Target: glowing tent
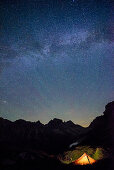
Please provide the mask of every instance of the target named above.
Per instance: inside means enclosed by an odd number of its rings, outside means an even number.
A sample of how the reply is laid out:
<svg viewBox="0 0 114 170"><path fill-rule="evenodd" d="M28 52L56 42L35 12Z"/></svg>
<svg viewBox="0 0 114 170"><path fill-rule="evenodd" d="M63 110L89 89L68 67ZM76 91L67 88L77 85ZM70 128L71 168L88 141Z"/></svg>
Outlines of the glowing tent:
<svg viewBox="0 0 114 170"><path fill-rule="evenodd" d="M80 157L80 158L73 162L78 165L83 165L92 164L96 162L96 161L85 153Z"/></svg>

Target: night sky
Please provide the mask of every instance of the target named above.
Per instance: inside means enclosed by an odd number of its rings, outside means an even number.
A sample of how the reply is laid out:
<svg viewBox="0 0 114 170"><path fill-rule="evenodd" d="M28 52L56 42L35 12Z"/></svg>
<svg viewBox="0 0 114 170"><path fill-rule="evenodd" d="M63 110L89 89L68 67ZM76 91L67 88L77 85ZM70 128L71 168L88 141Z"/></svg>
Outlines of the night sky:
<svg viewBox="0 0 114 170"><path fill-rule="evenodd" d="M0 3L0 83L0 117L6 118L13 121L17 119L23 119L33 121L39 120L43 123L46 123L50 120L56 117L64 120L65 121L71 120L75 123L86 127L95 117L102 114L107 103L113 100L114 94L113 75L114 77L113 44L113 36L112 36L114 28L113 19L113 5L111 0L17 0L5 0Z"/></svg>

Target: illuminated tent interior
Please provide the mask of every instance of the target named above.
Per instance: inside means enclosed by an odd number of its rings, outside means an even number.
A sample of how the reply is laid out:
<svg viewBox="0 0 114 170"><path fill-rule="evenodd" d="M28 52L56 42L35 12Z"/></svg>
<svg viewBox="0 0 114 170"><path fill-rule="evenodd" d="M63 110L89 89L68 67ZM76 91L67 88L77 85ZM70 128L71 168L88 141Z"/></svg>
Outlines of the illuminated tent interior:
<svg viewBox="0 0 114 170"><path fill-rule="evenodd" d="M74 161L75 164L79 165L83 165L92 164L96 162L96 161L85 153L84 153L80 158Z"/></svg>

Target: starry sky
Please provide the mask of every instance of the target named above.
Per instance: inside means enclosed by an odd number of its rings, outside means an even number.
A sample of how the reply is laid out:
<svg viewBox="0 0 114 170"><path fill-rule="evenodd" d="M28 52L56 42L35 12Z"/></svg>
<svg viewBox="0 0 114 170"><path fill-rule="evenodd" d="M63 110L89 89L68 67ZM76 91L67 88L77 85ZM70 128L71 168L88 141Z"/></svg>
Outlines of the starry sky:
<svg viewBox="0 0 114 170"><path fill-rule="evenodd" d="M88 126L91 121L97 116L103 113L105 105L114 99L114 88L113 84L114 80L113 76L114 74L113 70L114 66L113 55L113 32L114 28L113 19L113 5L111 0L5 0L0 3L0 75L0 117L6 118L13 121L17 119L23 119L33 121L40 120L43 124L54 118L59 118L65 121L71 120L75 123L84 126Z"/></svg>

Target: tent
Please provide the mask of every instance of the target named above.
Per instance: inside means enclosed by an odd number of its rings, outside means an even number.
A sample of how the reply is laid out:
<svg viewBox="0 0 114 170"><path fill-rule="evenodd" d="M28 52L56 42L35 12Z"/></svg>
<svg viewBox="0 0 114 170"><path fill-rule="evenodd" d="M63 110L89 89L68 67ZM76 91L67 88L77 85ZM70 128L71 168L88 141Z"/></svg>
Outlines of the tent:
<svg viewBox="0 0 114 170"><path fill-rule="evenodd" d="M81 156L81 157L74 161L75 164L79 165L83 165L92 164L96 162L96 161L85 153Z"/></svg>

